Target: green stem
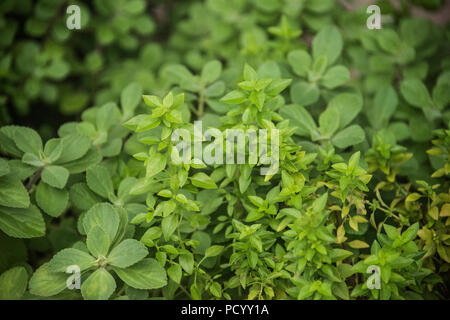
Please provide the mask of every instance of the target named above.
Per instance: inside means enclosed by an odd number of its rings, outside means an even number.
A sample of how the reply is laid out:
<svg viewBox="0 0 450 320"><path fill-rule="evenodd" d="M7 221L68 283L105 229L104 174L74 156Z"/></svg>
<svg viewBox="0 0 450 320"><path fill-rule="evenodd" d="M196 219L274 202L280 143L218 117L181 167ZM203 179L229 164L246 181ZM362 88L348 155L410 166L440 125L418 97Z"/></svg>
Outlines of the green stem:
<svg viewBox="0 0 450 320"><path fill-rule="evenodd" d="M30 179L27 185L26 186L27 191L30 191L33 186L40 178L43 168L44 167L40 167Z"/></svg>
<svg viewBox="0 0 450 320"><path fill-rule="evenodd" d="M203 116L204 112L204 99L205 101L204 92L204 88L202 87L199 93L198 107L197 112L197 117L200 118Z"/></svg>

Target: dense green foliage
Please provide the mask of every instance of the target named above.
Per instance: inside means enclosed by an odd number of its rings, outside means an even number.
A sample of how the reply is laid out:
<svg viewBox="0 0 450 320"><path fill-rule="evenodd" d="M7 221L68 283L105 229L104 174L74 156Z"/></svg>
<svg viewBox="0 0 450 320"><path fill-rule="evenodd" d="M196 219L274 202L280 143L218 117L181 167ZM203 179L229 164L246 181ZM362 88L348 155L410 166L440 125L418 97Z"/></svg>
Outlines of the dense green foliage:
<svg viewBox="0 0 450 320"><path fill-rule="evenodd" d="M59 0L18 1L4 0L0 4L0 284L0 299L150 299L449 299L450 252L450 28L413 15L418 10L440 10L443 1L400 1L400 9L387 1L378 1L383 17L381 30L368 30L366 8L331 0L323 0L81 1L81 30L66 29L66 2ZM193 130L193 120L203 120L203 129L279 129L279 170L264 176L259 173L263 164L180 164L171 136L175 129ZM67 289L68 267L76 264L81 270L81 290ZM381 273L381 289L367 288L368 266L377 265ZM203 141L204 147L215 142Z"/></svg>

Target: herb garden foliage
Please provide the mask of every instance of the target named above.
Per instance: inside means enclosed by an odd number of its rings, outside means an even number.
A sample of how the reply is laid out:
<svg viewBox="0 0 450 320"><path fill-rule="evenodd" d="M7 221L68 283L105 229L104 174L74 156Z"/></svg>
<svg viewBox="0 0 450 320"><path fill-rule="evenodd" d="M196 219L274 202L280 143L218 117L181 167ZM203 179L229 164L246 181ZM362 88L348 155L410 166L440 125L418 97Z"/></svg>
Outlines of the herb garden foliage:
<svg viewBox="0 0 450 320"><path fill-rule="evenodd" d="M448 299L450 255L450 203L449 184L450 162L450 82L449 27L409 15L412 6L438 10L442 1L406 1L397 9L387 1L378 1L384 17L381 31L366 28L366 6L350 10L337 1L327 0L89 1L81 2L81 30L66 29L66 2L57 0L22 1L7 0L0 3L0 78L1 84L0 177L0 299L148 299ZM194 120L203 120L203 127L280 129L280 170L269 176L259 175L260 164L187 165L173 159L171 135L175 128L191 129ZM81 289L67 289L68 267L76 264L81 270ZM381 289L368 289L369 265L381 268Z"/></svg>

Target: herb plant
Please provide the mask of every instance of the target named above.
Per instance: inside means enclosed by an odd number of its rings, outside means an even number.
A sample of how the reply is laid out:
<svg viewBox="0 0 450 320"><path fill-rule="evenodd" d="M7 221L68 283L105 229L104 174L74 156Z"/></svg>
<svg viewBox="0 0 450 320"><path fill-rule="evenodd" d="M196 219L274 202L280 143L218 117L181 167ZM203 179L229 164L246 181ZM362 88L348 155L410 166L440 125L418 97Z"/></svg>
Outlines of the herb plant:
<svg viewBox="0 0 450 320"><path fill-rule="evenodd" d="M66 29L64 0L5 1L0 4L0 247L0 299L448 299L450 259L450 56L448 23L435 18L444 1L403 1L398 7L388 1L374 1L383 12L382 29L368 29L366 8L357 1L306 0L106 1L77 1L81 9L81 30ZM186 163L173 136L184 129L192 139L199 138L203 151L225 141L204 136L209 127L222 136L229 130L278 130L278 165L269 167L260 159L254 163L209 163L190 154ZM379 271L378 287L372 287L373 272L375 266ZM424 20L414 13L434 9ZM202 121L203 133L196 130L195 121Z"/></svg>

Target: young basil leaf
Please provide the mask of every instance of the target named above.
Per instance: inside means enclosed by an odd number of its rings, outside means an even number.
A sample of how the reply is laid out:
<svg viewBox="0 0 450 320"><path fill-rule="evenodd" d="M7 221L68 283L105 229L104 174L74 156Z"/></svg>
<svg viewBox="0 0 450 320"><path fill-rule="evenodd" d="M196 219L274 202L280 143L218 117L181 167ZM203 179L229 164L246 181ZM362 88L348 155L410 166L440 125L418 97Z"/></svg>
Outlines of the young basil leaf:
<svg viewBox="0 0 450 320"><path fill-rule="evenodd" d="M114 279L108 271L103 268L99 268L86 279L81 286L81 292L84 299L89 300L107 300L114 292L116 288L116 284Z"/></svg>
<svg viewBox="0 0 450 320"><path fill-rule="evenodd" d="M38 205L43 211L51 216L56 217L60 216L67 207L69 199L69 193L64 189L58 189L51 186L47 184L42 180L38 185L36 189L36 201Z"/></svg>
<svg viewBox="0 0 450 320"><path fill-rule="evenodd" d="M197 173L190 178L192 183L194 186L206 189L217 189L217 185L214 182L209 176L202 172L198 172L200 173Z"/></svg>
<svg viewBox="0 0 450 320"><path fill-rule="evenodd" d="M221 254L224 249L224 246L214 245L207 249L205 253L205 257L214 257L220 254Z"/></svg>
<svg viewBox="0 0 450 320"><path fill-rule="evenodd" d="M132 239L127 239L122 241L119 245L112 249L107 259L107 263L114 266L122 268L126 268L142 260L148 255L148 251L144 245L140 242L136 240Z"/></svg>
<svg viewBox="0 0 450 320"><path fill-rule="evenodd" d="M364 141L365 139L365 134L362 128L358 125L352 125L339 132L332 138L332 142L335 146L339 148L344 149L350 146L358 144Z"/></svg>
<svg viewBox="0 0 450 320"><path fill-rule="evenodd" d="M179 264L174 264L167 269L167 273L170 278L177 283L180 283L182 276L182 270Z"/></svg>
<svg viewBox="0 0 450 320"><path fill-rule="evenodd" d="M88 169L86 172L86 178L87 184L91 190L104 198L108 198L114 195L114 190L112 181L109 173L107 169L102 166L98 165Z"/></svg>
<svg viewBox="0 0 450 320"><path fill-rule="evenodd" d="M99 203L90 208L83 217L82 222L86 234L88 234L93 227L98 226L104 230L108 235L110 239L115 239L118 230L119 224L119 217L116 211L113 206L107 203Z"/></svg>
<svg viewBox="0 0 450 320"><path fill-rule="evenodd" d="M90 253L95 257L98 258L101 256L105 257L108 253L111 243L111 241L108 235L100 226L97 225L91 228L87 234L87 238L86 243Z"/></svg>
<svg viewBox="0 0 450 320"><path fill-rule="evenodd" d="M312 49L313 57L316 58L322 55L326 56L328 61L329 65L333 64L341 54L343 43L342 37L340 33L334 26L328 26L323 28L315 37L312 44Z"/></svg>
<svg viewBox="0 0 450 320"><path fill-rule="evenodd" d="M49 270L49 263L45 263L37 269L33 274L30 280L29 285L30 293L37 296L46 297L54 296L62 291L68 287L66 283L68 275L64 273L54 273Z"/></svg>
<svg viewBox="0 0 450 320"><path fill-rule="evenodd" d="M212 83L218 79L219 78L222 71L222 65L219 60L214 60L205 64L202 70L201 75L201 79L204 83L208 84Z"/></svg>
<svg viewBox="0 0 450 320"><path fill-rule="evenodd" d="M142 88L140 84L136 83L130 83L121 93L121 106L124 114L124 118L127 119L132 116L141 99L142 93Z"/></svg>
<svg viewBox="0 0 450 320"><path fill-rule="evenodd" d="M8 235L12 237L21 238L29 238L40 237L44 235L46 229L44 220L41 213L37 207L31 204L28 208L12 208L0 206L0 229Z"/></svg>
<svg viewBox="0 0 450 320"><path fill-rule="evenodd" d="M41 177L44 182L53 187L60 189L64 188L67 182L69 176L69 172L66 168L59 166L55 166L51 165L49 166L45 166L42 172Z"/></svg>
<svg viewBox="0 0 450 320"><path fill-rule="evenodd" d="M91 255L78 249L69 248L61 251L56 254L48 264L48 270L51 272L66 272L69 267L75 265L79 267L81 271L88 269L94 266L96 260Z"/></svg>
<svg viewBox="0 0 450 320"><path fill-rule="evenodd" d="M28 273L24 267L14 267L5 272L0 275L0 300L17 300L21 299L25 292L27 288L28 280Z"/></svg>
<svg viewBox="0 0 450 320"><path fill-rule="evenodd" d="M0 205L3 206L17 208L27 208L30 204L30 200L27 191L20 180L12 175L8 175L0 177Z"/></svg>
<svg viewBox="0 0 450 320"><path fill-rule="evenodd" d="M30 128L24 127L16 127L14 131L14 141L16 145L20 150L24 152L28 152L36 155L40 155L43 150L43 146L41 138L38 133L34 130Z"/></svg>
<svg viewBox="0 0 450 320"><path fill-rule="evenodd" d="M159 264L157 260L149 258L146 258L137 263L132 266L127 268L123 268L113 267L113 269L122 280L127 284L132 287L138 289L155 289L163 287L167 285L167 275L165 269Z"/></svg>

